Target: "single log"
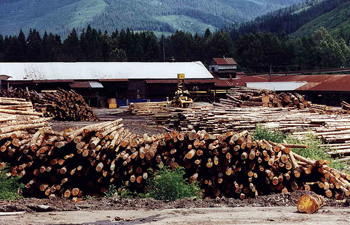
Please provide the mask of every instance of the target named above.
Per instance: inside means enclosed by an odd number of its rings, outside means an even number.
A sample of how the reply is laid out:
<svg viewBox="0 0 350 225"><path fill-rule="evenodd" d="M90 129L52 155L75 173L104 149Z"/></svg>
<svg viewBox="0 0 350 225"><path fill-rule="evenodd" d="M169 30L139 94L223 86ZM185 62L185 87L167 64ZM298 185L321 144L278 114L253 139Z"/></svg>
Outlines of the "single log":
<svg viewBox="0 0 350 225"><path fill-rule="evenodd" d="M304 212L310 214L314 213L320 209L321 207L325 205L325 200L322 196L314 194L306 194L299 198L297 205L297 208L299 212Z"/></svg>

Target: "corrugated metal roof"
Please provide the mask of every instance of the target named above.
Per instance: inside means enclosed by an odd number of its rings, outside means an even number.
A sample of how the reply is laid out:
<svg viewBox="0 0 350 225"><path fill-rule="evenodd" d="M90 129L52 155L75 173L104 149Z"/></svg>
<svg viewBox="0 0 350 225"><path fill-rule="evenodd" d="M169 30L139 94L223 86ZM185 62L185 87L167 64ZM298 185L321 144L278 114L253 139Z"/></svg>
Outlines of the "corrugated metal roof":
<svg viewBox="0 0 350 225"><path fill-rule="evenodd" d="M246 83L249 82L266 82L270 79L266 76L244 76L246 77L242 77L234 79L233 80L233 84L236 86L246 86Z"/></svg>
<svg viewBox="0 0 350 225"><path fill-rule="evenodd" d="M237 62L232 58L213 58L214 62L218 65L237 65Z"/></svg>
<svg viewBox="0 0 350 225"><path fill-rule="evenodd" d="M70 84L69 84L71 88L104 88L102 84L98 82L74 82Z"/></svg>
<svg viewBox="0 0 350 225"><path fill-rule="evenodd" d="M306 82L308 83L295 90L304 91L343 91L350 92L350 75L346 74L341 75L290 75L272 76L271 79L272 82L295 82L293 81L300 82ZM246 86L246 82L265 82L269 81L269 76L248 76L237 79L236 86Z"/></svg>
<svg viewBox="0 0 350 225"><path fill-rule="evenodd" d="M4 74L12 77L8 80L63 80L71 79L78 80L122 79L176 79L178 73L185 73L187 79L210 79L213 77L201 62L190 62L168 63L151 63L129 62L85 62L83 63L0 63L0 74Z"/></svg>
<svg viewBox="0 0 350 225"><path fill-rule="evenodd" d="M232 80L225 78L227 79L221 79L214 73L212 73L212 74L214 78L215 86L220 87L231 87L236 86L233 83L233 79L230 79Z"/></svg>
<svg viewBox="0 0 350 225"><path fill-rule="evenodd" d="M283 82L279 81L280 82L247 82L247 87L264 89L268 90L277 91L293 91L301 87L306 84L307 84L307 82L297 81L287 81Z"/></svg>

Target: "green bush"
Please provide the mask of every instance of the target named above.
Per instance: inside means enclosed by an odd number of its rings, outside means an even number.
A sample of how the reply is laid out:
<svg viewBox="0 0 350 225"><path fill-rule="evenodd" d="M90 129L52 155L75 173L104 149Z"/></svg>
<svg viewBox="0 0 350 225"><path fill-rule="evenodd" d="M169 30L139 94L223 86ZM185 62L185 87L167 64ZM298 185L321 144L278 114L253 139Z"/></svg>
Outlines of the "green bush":
<svg viewBox="0 0 350 225"><path fill-rule="evenodd" d="M153 178L149 182L148 188L149 192L149 197L152 197L158 200L168 200L173 201L179 199L190 197L201 197L201 190L197 182L192 183L188 183L187 179L184 178L185 173L185 169L183 167L179 167L176 169L172 169L164 167L158 171L153 174Z"/></svg>
<svg viewBox="0 0 350 225"><path fill-rule="evenodd" d="M18 180L20 179L19 177L15 177L9 176L6 174L9 172L9 168L8 167L4 168L6 169L0 170L0 199L2 199L11 200L20 198L19 191L25 186Z"/></svg>
<svg viewBox="0 0 350 225"><path fill-rule="evenodd" d="M284 138L285 140L285 136L281 131L275 130L277 131L273 131L260 125L257 125L255 130L253 133L253 139L256 140L260 140L264 139L268 141L272 141L278 143L283 143Z"/></svg>
<svg viewBox="0 0 350 225"><path fill-rule="evenodd" d="M302 148L293 148L292 151L304 157L317 160L321 159L330 161L330 166L336 169L340 170L345 168L347 166L343 163L342 163L328 155L327 153L329 149L319 146L323 144L321 140L316 138L312 133L309 133L304 136L303 140L300 140L294 139L290 136L289 135L286 139L287 143L294 144L301 144L308 145L308 149Z"/></svg>

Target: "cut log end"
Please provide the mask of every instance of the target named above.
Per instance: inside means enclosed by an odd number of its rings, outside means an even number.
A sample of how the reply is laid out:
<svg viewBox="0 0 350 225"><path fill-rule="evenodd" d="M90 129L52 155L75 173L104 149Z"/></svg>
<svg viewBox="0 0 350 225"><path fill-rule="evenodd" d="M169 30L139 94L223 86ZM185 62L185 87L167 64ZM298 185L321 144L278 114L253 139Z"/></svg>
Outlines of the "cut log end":
<svg viewBox="0 0 350 225"><path fill-rule="evenodd" d="M310 214L317 212L321 207L325 205L325 201L323 197L315 194L311 195L308 194L304 195L298 200L297 207L299 212L304 212Z"/></svg>

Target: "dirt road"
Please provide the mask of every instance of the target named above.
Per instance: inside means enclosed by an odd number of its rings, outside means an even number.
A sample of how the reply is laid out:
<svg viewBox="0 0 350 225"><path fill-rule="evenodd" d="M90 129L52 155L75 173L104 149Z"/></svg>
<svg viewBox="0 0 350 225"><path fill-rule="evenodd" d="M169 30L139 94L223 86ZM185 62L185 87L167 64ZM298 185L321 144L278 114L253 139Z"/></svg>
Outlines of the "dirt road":
<svg viewBox="0 0 350 225"><path fill-rule="evenodd" d="M296 213L296 207L250 207L234 208L222 207L220 208L203 208L181 209L149 210L151 211L139 210L134 210L94 211L79 211L57 212L35 213L28 213L16 216L4 216L0 217L0 224L80 224L123 224L127 225L146 224L185 224L190 225L195 224L208 225L231 224L298 224L313 224L317 225L330 224L350 224L350 208L344 208L324 207L317 213L311 215Z"/></svg>

